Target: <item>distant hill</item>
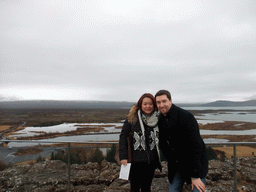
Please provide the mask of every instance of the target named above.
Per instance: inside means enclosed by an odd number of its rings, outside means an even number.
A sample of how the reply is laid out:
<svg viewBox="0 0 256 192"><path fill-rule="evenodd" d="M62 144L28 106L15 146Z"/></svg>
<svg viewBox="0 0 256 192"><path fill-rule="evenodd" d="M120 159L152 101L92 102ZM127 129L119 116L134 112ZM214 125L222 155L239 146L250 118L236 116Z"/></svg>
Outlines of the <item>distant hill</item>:
<svg viewBox="0 0 256 192"><path fill-rule="evenodd" d="M221 107L232 106L230 107L234 106L232 107L239 106L256 106L256 100L251 100L238 102L222 100L219 100L214 102L203 104L201 104L201 106L206 107Z"/></svg>
<svg viewBox="0 0 256 192"><path fill-rule="evenodd" d="M19 100L17 101L0 101L0 108L12 108L27 109L33 109L40 108L38 109L47 108L57 108L61 109L68 108L68 109L72 108L77 109L98 108L129 108L136 103L130 102L121 102L101 101L74 101L54 100Z"/></svg>
<svg viewBox="0 0 256 192"><path fill-rule="evenodd" d="M17 108L22 109L33 109L40 108L38 109L46 108L73 109L78 109L99 108L130 108L133 104L134 106L135 102L125 102L103 101L74 101L54 100L17 100L13 101L0 101L0 108L8 108L13 109ZM220 100L214 102L202 104L203 103L192 104L194 103L188 103L184 104L180 103L174 103L181 107L212 107L243 106L256 106L256 100L250 100L242 102L237 102Z"/></svg>

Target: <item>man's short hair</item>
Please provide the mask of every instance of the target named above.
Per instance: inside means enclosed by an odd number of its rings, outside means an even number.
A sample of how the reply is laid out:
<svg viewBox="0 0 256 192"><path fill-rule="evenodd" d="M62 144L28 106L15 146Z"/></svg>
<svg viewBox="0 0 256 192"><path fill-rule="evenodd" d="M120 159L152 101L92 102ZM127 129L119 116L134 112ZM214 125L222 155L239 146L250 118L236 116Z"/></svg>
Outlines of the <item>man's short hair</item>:
<svg viewBox="0 0 256 192"><path fill-rule="evenodd" d="M171 95L169 91L165 90L159 90L155 95L155 99L157 96L166 95L169 100L171 100Z"/></svg>

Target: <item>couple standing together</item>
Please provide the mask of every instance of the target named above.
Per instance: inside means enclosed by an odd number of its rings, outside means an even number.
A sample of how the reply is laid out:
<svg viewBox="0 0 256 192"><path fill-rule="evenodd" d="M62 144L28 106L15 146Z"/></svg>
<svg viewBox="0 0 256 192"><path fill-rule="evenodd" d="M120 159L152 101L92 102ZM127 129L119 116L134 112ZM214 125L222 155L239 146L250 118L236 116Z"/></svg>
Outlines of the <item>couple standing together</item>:
<svg viewBox="0 0 256 192"><path fill-rule="evenodd" d="M160 149L168 163L168 179L170 183L169 192L182 192L184 183L192 184L192 190L194 191L205 192L206 177L208 170L208 162L206 154L206 147L200 135L197 121L191 113L185 110L180 108L172 103L171 95L169 91L165 90L160 90L155 94L155 98L151 93L146 93L141 96L136 105L132 107L125 121L120 135L119 146L119 157L123 165L126 165L128 161L128 146L127 137L131 131L133 136L131 145L132 149L132 159L129 179L130 181L131 192L150 192L151 184L154 176L155 168L161 170Z"/></svg>

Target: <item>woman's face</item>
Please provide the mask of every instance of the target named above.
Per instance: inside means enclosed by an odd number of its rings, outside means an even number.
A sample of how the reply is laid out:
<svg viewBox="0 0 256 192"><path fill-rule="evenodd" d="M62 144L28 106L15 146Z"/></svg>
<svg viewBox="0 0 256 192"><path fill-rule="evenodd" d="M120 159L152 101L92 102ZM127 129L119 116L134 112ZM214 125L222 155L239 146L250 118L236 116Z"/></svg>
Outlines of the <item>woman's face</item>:
<svg viewBox="0 0 256 192"><path fill-rule="evenodd" d="M154 108L153 103L151 99L147 97L145 97L142 101L142 110L146 115L150 115L154 110Z"/></svg>

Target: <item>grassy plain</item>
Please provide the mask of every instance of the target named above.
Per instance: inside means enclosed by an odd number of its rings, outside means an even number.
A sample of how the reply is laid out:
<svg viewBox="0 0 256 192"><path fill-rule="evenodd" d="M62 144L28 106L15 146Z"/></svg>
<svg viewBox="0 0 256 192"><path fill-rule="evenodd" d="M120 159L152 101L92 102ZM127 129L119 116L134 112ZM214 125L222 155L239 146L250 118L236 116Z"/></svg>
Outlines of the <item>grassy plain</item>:
<svg viewBox="0 0 256 192"><path fill-rule="evenodd" d="M38 126L60 124L65 122L68 123L113 123L118 122L122 120L128 115L129 109L0 109L0 125L4 125L13 126L20 125L21 123L26 122L26 126Z"/></svg>

